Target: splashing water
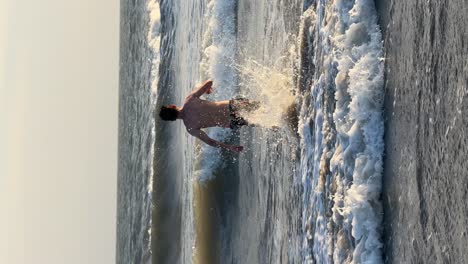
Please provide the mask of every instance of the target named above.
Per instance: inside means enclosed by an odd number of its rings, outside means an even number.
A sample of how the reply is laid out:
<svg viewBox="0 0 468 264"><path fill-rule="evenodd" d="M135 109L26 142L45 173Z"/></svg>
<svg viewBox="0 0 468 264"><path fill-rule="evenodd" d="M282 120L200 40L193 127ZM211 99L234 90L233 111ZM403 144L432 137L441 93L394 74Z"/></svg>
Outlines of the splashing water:
<svg viewBox="0 0 468 264"><path fill-rule="evenodd" d="M244 76L244 80L240 85L245 87L244 91L249 91L247 97L252 100L259 101L261 104L260 108L252 112L246 113L241 111L241 115L250 123L266 127L280 126L286 123L286 113L289 107L294 104L295 99L293 92L292 67L278 67L276 66L268 67L259 63L252 59L249 59L242 65L237 66L239 72Z"/></svg>

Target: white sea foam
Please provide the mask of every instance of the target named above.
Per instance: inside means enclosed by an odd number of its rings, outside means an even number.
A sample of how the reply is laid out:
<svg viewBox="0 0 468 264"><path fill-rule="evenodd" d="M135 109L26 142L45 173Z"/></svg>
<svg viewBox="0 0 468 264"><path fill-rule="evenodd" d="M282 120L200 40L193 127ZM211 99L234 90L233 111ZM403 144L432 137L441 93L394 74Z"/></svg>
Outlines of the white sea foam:
<svg viewBox="0 0 468 264"><path fill-rule="evenodd" d="M149 29L148 33L147 40L152 52L151 80L151 106L154 111L157 97L157 89L159 78L159 67L161 58L160 55L160 42L161 38L160 33L160 10L159 3L155 0L147 2L147 9L149 13L150 22L149 23ZM152 193L153 172L153 167L152 163L154 154L154 148L151 148L151 157L150 172L151 178L149 182L148 191L150 193ZM155 122L152 118L152 124L151 133L152 137L151 146L155 145L154 144L155 136Z"/></svg>
<svg viewBox="0 0 468 264"><path fill-rule="evenodd" d="M210 0L207 5L207 10L205 14L205 19L207 23L203 40L203 57L200 64L201 72L201 80L212 79L214 83L214 89L212 94L208 96L208 100L227 100L234 97L238 91L237 82L237 77L235 67L236 52L235 17L235 1L231 0ZM213 169L217 167L221 161L218 149L202 144L198 156L201 164L195 173L196 179L202 182L212 179L213 175ZM217 140L224 141L231 131L219 128L212 128L208 130L208 135Z"/></svg>
<svg viewBox="0 0 468 264"><path fill-rule="evenodd" d="M159 67L161 58L160 53L160 44L161 36L160 31L161 19L159 2L155 0L151 0L147 2L147 8L149 15L149 29L147 37L148 44L151 49L152 54L151 77L150 84L151 94L151 112L154 112L156 102L157 90L159 78ZM149 167L150 174L147 189L150 198L149 199L150 201L153 191L153 177L154 173L153 169L154 149L153 147L150 148ZM154 146L155 140L155 121L152 117L151 126L151 146ZM150 223L148 231L147 231L151 242L151 225L152 221L149 215ZM151 243L148 243L148 251L151 252ZM149 263L152 259L148 257L146 259ZM151 208L147 211L151 212Z"/></svg>
<svg viewBox="0 0 468 264"><path fill-rule="evenodd" d="M317 44L322 56L320 60L316 59L315 63L322 62L318 67L323 69L314 82L311 92L315 99L313 110L306 106L302 106L300 128L303 157L308 159L301 166L305 190L305 204L311 208L305 208L305 214L310 216L316 214L314 223L310 223L313 218L307 219L305 225L314 225L313 244L313 259L321 263L328 263L331 259L337 263L382 263L380 232L382 218L380 201L383 145L383 125L382 114L383 88L383 71L381 34L378 27L374 2L369 0L344 1L340 0L332 3L317 2L317 30L314 36L320 40ZM321 90L334 88L336 104L331 121L322 117ZM328 205L322 198L332 193L333 197L331 222L327 222L326 210ZM330 174L323 177L320 171L326 158L330 160ZM336 139L333 143L328 140L334 124L336 131ZM308 123L315 114L314 132L309 131ZM353 250L352 255L345 253L349 248ZM356 245L351 246L349 234ZM334 181L331 185L326 181Z"/></svg>
<svg viewBox="0 0 468 264"><path fill-rule="evenodd" d="M383 122L382 115L383 91L383 71L381 34L377 24L376 14L373 1L367 0L358 0L345 16L340 17L345 32L337 37L336 48L342 50L341 54L337 54L338 66L338 76L347 75L349 79L343 78L336 78L337 89L344 88L343 93L347 92L352 99L347 103L338 103L334 118L345 122L337 122L339 143L344 152L334 154L331 166L333 174L339 171L351 171L352 165L352 183L345 193L344 205L342 213L343 217L351 222L352 228L352 235L357 243L353 255L353 263L378 263L382 262L381 254L380 229L382 218L379 198L381 190L382 160L383 147ZM354 159L351 163L345 155L348 151ZM347 112L343 119L339 119ZM338 40L344 37L344 41ZM338 6L342 3L338 2Z"/></svg>

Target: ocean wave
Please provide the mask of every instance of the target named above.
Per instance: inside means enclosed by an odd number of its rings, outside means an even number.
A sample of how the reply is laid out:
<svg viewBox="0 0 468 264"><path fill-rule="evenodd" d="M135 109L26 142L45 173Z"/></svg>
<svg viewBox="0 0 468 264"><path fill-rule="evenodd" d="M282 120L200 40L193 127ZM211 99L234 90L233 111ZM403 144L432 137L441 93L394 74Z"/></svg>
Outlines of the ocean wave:
<svg viewBox="0 0 468 264"><path fill-rule="evenodd" d="M305 29L308 41L312 41L315 48L310 55L316 68L310 90L304 92L314 100L309 105L307 100L303 99L300 125L302 160L301 170L304 186L304 214L303 227L307 234L304 240L305 250L312 249L305 259L322 263L382 263L380 234L382 215L380 202L383 143L383 123L382 114L383 92L383 70L381 33L377 23L376 13L373 1L365 0L352 1L317 2L316 7L311 6L305 14L317 21Z"/></svg>
<svg viewBox="0 0 468 264"><path fill-rule="evenodd" d="M161 23L160 19L161 19L159 3L156 1L149 1L147 5L147 9L149 14L150 21L149 22L149 29L147 38L149 47L151 48L152 57L151 74L151 83L150 87L151 91L151 106L154 112L157 96L157 90L159 78L159 68L161 59L160 50L160 43L161 39L160 32ZM153 118L151 132L152 136L152 140L151 145L154 146L155 132L155 123ZM150 165L151 171L151 180L149 181L148 192L152 194L152 186L153 168L152 164ZM151 148L151 157L154 156L154 148ZM153 159L151 158L151 162Z"/></svg>
<svg viewBox="0 0 468 264"><path fill-rule="evenodd" d="M157 99L157 90L159 79L159 69L161 58L160 50L161 34L160 30L161 26L161 16L159 2L155 0L147 1L147 9L149 17L149 29L147 37L148 46L151 50L152 57L151 62L151 72L150 85L151 93L150 98L151 112L154 112ZM147 189L150 198L148 199L151 201L153 190L153 182L154 170L153 166L154 154L154 148L151 147L149 162L150 174ZM152 117L151 126L151 146L155 146L155 121ZM148 255L144 258L146 263L151 263L151 243L148 243ZM151 241L151 232L152 220L149 215L150 223L147 232L148 233L149 241Z"/></svg>
<svg viewBox="0 0 468 264"><path fill-rule="evenodd" d="M205 17L206 24L202 47L203 51L202 61L200 63L201 80L212 79L214 84L214 90L212 94L208 96L208 100L227 100L236 96L238 91L237 82L237 76L235 67L236 59L236 22L235 18L236 10L236 1L230 0L212 0L208 2ZM201 182L205 182L214 178L213 170L222 164L220 150L204 144L200 146L197 158L199 164L195 172L195 178ZM222 128L210 128L207 132L210 137L223 142L231 133L230 131Z"/></svg>

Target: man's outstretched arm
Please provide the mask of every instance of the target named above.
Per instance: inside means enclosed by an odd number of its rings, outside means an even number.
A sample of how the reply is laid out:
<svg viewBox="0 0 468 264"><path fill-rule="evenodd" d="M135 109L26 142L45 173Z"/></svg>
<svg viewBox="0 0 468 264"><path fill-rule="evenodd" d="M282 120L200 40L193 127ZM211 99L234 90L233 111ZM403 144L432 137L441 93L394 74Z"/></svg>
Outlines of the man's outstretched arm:
<svg viewBox="0 0 468 264"><path fill-rule="evenodd" d="M200 86L191 93L191 96L198 97L199 97L206 93L211 93L211 90L213 83L211 80L207 80Z"/></svg>
<svg viewBox="0 0 468 264"><path fill-rule="evenodd" d="M221 142L215 140L209 137L204 131L197 129L193 129L189 131L190 134L198 138L202 141L211 146L224 148L232 151L239 152L243 150L243 146L237 146L225 144Z"/></svg>

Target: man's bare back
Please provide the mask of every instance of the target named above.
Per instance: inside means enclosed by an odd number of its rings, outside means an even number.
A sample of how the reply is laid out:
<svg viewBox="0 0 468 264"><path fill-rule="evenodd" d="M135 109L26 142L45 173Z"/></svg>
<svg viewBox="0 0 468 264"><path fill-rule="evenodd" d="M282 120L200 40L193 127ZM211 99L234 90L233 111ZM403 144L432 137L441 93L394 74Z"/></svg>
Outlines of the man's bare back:
<svg viewBox="0 0 468 264"><path fill-rule="evenodd" d="M228 145L210 138L201 128L216 127L233 128L249 124L242 118L237 116L236 109L233 105L234 100L219 101L215 102L200 99L199 97L206 93L207 94L211 93L213 81L208 80L192 92L186 99L181 109L174 105L163 106L161 109L160 116L163 120L169 120L173 121L180 118L184 123L188 132L192 135L198 138L207 144L214 147L220 147L238 152L243 150L243 146ZM254 108L258 108L258 102L252 103L245 99L239 99L240 104Z"/></svg>
<svg viewBox="0 0 468 264"><path fill-rule="evenodd" d="M188 131L195 129L199 129L218 126L218 127L230 128L230 122L231 118L229 108L229 100L223 101L213 102L201 99L193 96L188 96L181 110L182 114L182 119Z"/></svg>

